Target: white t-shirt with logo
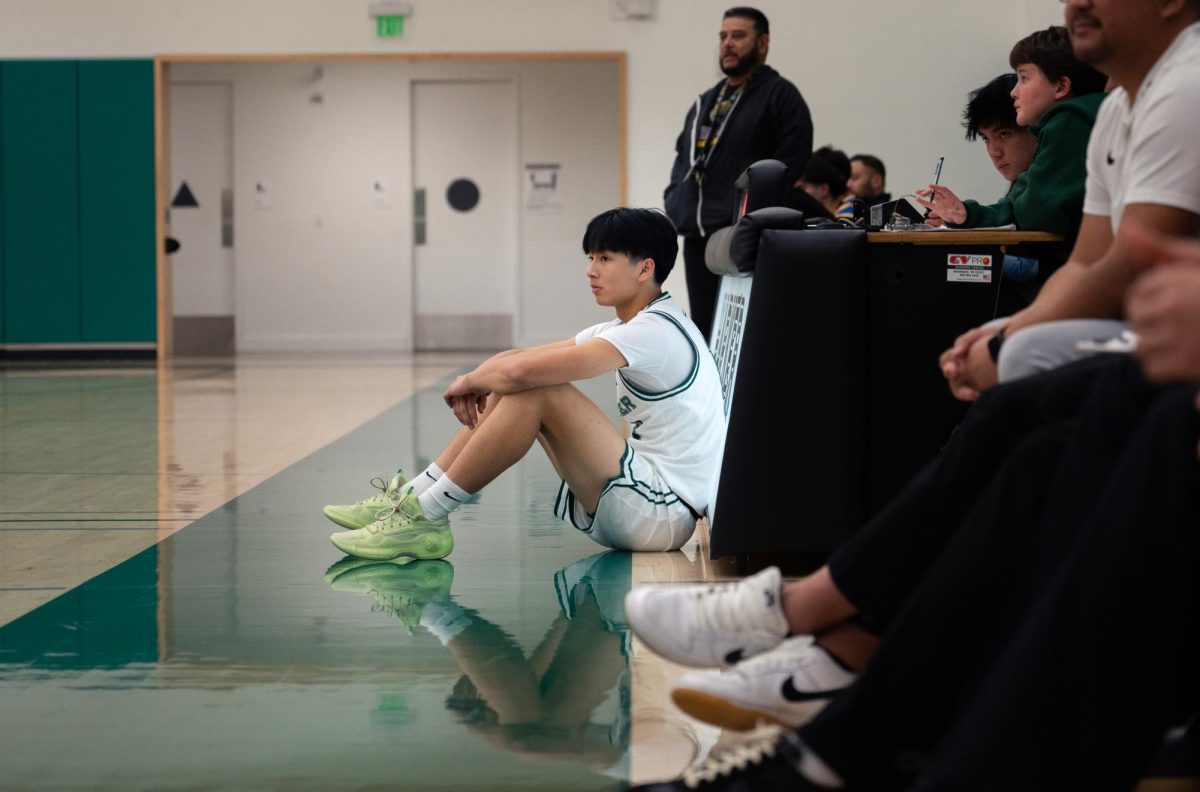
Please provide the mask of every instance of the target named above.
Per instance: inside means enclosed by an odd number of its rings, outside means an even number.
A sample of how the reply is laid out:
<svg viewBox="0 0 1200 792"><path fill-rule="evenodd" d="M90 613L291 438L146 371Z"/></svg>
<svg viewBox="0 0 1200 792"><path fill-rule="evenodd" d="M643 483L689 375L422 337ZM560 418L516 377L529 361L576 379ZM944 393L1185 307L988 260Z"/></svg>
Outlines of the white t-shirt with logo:
<svg viewBox="0 0 1200 792"><path fill-rule="evenodd" d="M1152 204L1165 205L1200 214L1200 22L1183 30L1146 75L1132 108L1126 90L1117 87L1102 104L1089 142L1084 213L1110 217L1114 235L1118 228L1125 207L1130 204Z"/></svg>

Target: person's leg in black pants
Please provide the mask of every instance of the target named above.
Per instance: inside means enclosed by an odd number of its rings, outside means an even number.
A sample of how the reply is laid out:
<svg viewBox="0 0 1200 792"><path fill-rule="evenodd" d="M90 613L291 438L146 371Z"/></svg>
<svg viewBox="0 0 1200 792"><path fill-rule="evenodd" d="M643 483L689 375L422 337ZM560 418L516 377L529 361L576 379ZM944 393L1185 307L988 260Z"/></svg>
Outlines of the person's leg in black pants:
<svg viewBox="0 0 1200 792"><path fill-rule="evenodd" d="M947 546L1007 455L1033 431L1076 420L1083 404L1098 378L1115 378L1123 382L1142 382L1135 361L1107 357L1095 358L988 390L972 407L942 453L918 473L895 500L860 531L836 549L829 562L830 573L837 588L857 608L869 626L880 631L889 622ZM1148 394L1151 389L1141 384L1141 390Z"/></svg>
<svg viewBox="0 0 1200 792"><path fill-rule="evenodd" d="M690 317L707 340L711 339L711 335L720 283L720 277L711 272L705 265L705 248L709 237L683 237L683 255L688 292L689 312Z"/></svg>
<svg viewBox="0 0 1200 792"><path fill-rule="evenodd" d="M1170 726L1181 724L1200 704L1200 467L1196 457L1200 425L1195 386L1173 389L1159 399L1104 490L1079 479L1076 500L1100 496L1086 530L1078 533L1051 586L1028 613L1028 621L996 659L996 665L943 742L933 769L922 790L1130 789Z"/></svg>
<svg viewBox="0 0 1200 792"><path fill-rule="evenodd" d="M1078 421L1061 421L1028 434L1005 459L953 538L898 613L865 675L800 732L802 739L849 781L874 789L901 788L906 784L907 756L929 754L961 709L963 691L972 690L1025 619L1031 604L1053 578L1057 564L1096 506L1095 494L1102 491L1155 394L1139 377L1135 362L1108 367L1088 391Z"/></svg>

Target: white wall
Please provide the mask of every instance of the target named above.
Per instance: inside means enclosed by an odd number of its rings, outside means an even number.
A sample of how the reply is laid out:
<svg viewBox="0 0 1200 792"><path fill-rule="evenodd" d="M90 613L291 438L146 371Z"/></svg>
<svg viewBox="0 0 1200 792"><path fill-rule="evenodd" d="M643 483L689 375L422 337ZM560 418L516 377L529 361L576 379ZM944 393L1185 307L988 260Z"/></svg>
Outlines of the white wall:
<svg viewBox="0 0 1200 792"><path fill-rule="evenodd" d="M731 0L660 0L654 22L611 20L608 0L414 0L415 11L399 40L377 39L364 0L7 0L0 5L0 51L7 57L60 56L140 56L171 53L245 53L625 50L629 55L629 154L630 202L645 205L657 204L670 163L671 146L690 96L717 79L715 48L720 15ZM926 180L934 156L946 154L945 180L965 193L986 196L1003 188L978 149L962 142L958 121L965 93L1006 68L1007 51L1016 39L1059 18L1063 6L1055 0L1023 0L1001 3L979 0L761 0L758 5L771 17L774 35L770 62L798 84L814 111L817 143L832 141L847 149L875 150L894 172L893 189L911 189Z"/></svg>
<svg viewBox="0 0 1200 792"><path fill-rule="evenodd" d="M364 0L7 0L0 4L0 51L7 57L74 56L140 56L188 53L290 53L623 51L628 54L628 201L634 205L659 205L681 120L693 95L718 80L715 53L720 16L731 0L659 0L654 21L612 20L608 0L413 0L415 10L401 39L377 39ZM1007 52L1019 37L1059 20L1063 6L1056 0L1020 0L1004 3L976 0L763 0L757 4L771 17L773 32L769 62L797 84L814 112L816 145L832 142L848 151L874 152L888 163L892 193L908 192L926 183L936 156L946 155L943 181L963 195L989 200L1005 189L978 144L965 143L959 121L966 93L1007 68Z"/></svg>
<svg viewBox="0 0 1200 792"><path fill-rule="evenodd" d="M587 219L618 202L617 69L614 61L573 61L406 62L398 61L178 64L172 67L171 84L227 80L233 85L237 348L242 351L404 350L412 347L412 120L410 114L411 80L435 78L512 77L519 89L520 161L561 164L561 209L552 212L520 208L518 283L513 284L521 310L516 323L516 344L535 344L565 338L583 325L607 318L588 293L579 243ZM371 187L379 179L390 186L391 207L376 208ZM258 183L266 186L270 207L261 209L255 200ZM479 268L489 267L488 240L480 240ZM462 272L462 289L472 289L472 273Z"/></svg>
<svg viewBox="0 0 1200 792"><path fill-rule="evenodd" d="M234 252L222 244L222 193L232 189L233 161L232 86L226 82L184 84L172 91L169 135L172 179L169 187L170 197L186 182L198 205L191 207L172 207L170 211L171 235L181 242L181 248L170 257L172 272L173 310L176 317L194 317L234 316Z"/></svg>

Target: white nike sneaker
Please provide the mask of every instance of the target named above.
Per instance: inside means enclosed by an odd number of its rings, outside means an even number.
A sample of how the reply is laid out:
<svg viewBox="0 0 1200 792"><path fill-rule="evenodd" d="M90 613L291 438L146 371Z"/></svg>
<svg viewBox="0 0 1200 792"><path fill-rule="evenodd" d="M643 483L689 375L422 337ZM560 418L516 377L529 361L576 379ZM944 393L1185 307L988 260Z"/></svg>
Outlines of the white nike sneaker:
<svg viewBox="0 0 1200 792"><path fill-rule="evenodd" d="M808 722L839 692L855 680L858 675L843 668L822 648L816 645L812 636L802 635L788 639L774 649L741 663L726 672L714 671L692 672L681 677L672 692L672 699L679 708L698 720L736 731L749 730L764 721L795 729Z"/></svg>
<svg viewBox="0 0 1200 792"><path fill-rule="evenodd" d="M641 587L630 591L625 600L626 618L634 634L656 653L676 663L696 667L711 667L734 663L777 646L787 635L787 622L780 603L781 574L777 567L770 567L757 574L736 583L662 587Z"/></svg>

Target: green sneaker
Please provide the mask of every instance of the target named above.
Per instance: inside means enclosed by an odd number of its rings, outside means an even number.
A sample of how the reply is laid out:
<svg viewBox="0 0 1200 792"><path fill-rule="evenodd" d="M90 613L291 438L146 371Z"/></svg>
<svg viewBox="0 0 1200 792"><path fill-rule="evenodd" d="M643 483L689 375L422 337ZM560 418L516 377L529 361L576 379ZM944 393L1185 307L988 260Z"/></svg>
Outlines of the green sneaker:
<svg viewBox="0 0 1200 792"><path fill-rule="evenodd" d="M408 481L399 469L396 475L389 481L385 482L380 476L372 479L370 483L382 492L378 494L350 505L326 505L322 511L335 524L351 530L361 529L378 519L382 513L390 511L403 495Z"/></svg>
<svg viewBox="0 0 1200 792"><path fill-rule="evenodd" d="M338 549L357 558L383 561L406 557L414 559L441 559L452 551L454 544L448 519L428 520L422 513L418 497L406 490L397 502L364 528L333 534L330 540Z"/></svg>
<svg viewBox="0 0 1200 792"><path fill-rule="evenodd" d="M382 563L402 565L415 562L413 558L403 557L392 561L382 562L375 560L361 559L350 556L345 556L339 561L330 566L323 575L326 582L332 585L334 580L353 570Z"/></svg>
<svg viewBox="0 0 1200 792"><path fill-rule="evenodd" d="M419 624L423 609L429 603L449 599L453 576L453 566L444 560L414 561L408 557L391 561L360 561L356 564L346 564L353 559L343 559L327 571L326 578L334 590L369 596L376 600L372 610L386 613L401 620L411 636Z"/></svg>

